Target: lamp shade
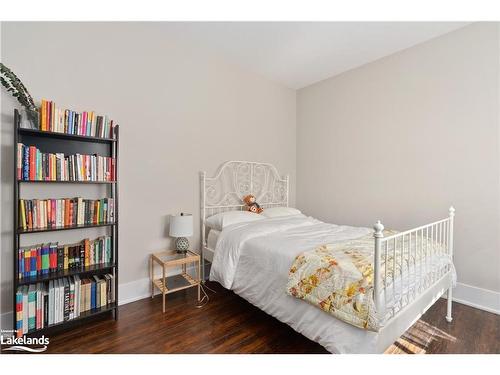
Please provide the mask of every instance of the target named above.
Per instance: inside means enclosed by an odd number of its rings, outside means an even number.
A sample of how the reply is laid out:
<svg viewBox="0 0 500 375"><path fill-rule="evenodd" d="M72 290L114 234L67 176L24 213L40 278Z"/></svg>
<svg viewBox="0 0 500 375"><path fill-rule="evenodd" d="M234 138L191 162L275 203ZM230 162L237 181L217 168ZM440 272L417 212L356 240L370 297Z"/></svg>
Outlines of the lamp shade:
<svg viewBox="0 0 500 375"><path fill-rule="evenodd" d="M191 214L183 214L179 215L172 215L170 219L170 224L169 235L172 237L189 237L193 235L193 218Z"/></svg>

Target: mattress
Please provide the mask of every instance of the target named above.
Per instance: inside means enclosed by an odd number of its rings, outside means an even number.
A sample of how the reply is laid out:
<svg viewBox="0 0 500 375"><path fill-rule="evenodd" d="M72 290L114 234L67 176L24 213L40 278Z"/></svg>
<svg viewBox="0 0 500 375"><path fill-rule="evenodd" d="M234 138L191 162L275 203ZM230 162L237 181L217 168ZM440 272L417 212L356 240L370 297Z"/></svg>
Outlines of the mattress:
<svg viewBox="0 0 500 375"><path fill-rule="evenodd" d="M210 275L210 279L218 282L269 314L290 326L310 339L319 343L332 353L374 353L382 351L381 343L387 343L387 338L380 336L395 335L387 330L378 332L363 330L337 319L316 307L286 294L286 288L289 268L298 254L326 243L334 243L363 236L372 232L370 228L354 227L330 224L302 215L297 215L283 218L272 218L249 223L235 224L224 229L218 236Z"/></svg>

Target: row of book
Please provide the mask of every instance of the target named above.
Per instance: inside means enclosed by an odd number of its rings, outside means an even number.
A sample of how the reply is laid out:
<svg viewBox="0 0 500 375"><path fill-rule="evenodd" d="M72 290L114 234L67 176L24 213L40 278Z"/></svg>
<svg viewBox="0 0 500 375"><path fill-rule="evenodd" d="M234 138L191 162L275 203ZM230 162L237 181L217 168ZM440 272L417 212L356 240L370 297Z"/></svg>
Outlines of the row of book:
<svg viewBox="0 0 500 375"><path fill-rule="evenodd" d="M54 102L42 99L39 115L40 119L39 124L39 130L46 131L56 132L75 135L88 136L103 138L114 138L114 133L115 123L106 116L96 115L93 111L89 112L78 112L67 109L63 109L57 108Z"/></svg>
<svg viewBox="0 0 500 375"><path fill-rule="evenodd" d="M93 225L110 223L114 223L115 217L115 205L114 198L104 198L96 200L84 199L81 197L73 198L51 199L35 199L29 200L23 199L19 199L19 228L26 229L35 229L58 228L67 226L84 225Z"/></svg>
<svg viewBox="0 0 500 375"><path fill-rule="evenodd" d="M96 155L75 154L69 155L62 153L44 153L39 149L34 146L28 146L18 142L17 147L17 176L18 180L34 181L96 181L103 182L116 180L116 167L114 158Z"/></svg>
<svg viewBox="0 0 500 375"><path fill-rule="evenodd" d="M18 276L19 280L36 277L52 273L76 269L83 269L87 267L112 263L113 258L112 241L110 236L102 236L93 240L85 239L78 243L61 245L56 242L23 247L18 249Z"/></svg>
<svg viewBox="0 0 500 375"><path fill-rule="evenodd" d="M106 274L102 276L96 275L80 279L79 275L53 280L43 283L32 284L19 287L16 292L16 336L21 337L25 334L66 321L78 318L83 313L97 309L104 308L115 301L115 280L113 274Z"/></svg>

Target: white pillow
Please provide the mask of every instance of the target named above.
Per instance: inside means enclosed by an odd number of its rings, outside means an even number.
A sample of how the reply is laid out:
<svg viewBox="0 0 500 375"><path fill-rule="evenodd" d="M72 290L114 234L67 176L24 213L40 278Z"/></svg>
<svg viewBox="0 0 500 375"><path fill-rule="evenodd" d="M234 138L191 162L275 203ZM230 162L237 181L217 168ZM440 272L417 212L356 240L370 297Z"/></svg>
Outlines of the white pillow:
<svg viewBox="0 0 500 375"><path fill-rule="evenodd" d="M229 225L245 222L248 222L266 219L263 216L258 214L247 211L228 211L211 216L207 218L205 224L209 227L216 230L221 231Z"/></svg>
<svg viewBox="0 0 500 375"><path fill-rule="evenodd" d="M289 207L274 207L270 208L267 208L260 214L268 218L296 215L301 214L301 211L297 209Z"/></svg>

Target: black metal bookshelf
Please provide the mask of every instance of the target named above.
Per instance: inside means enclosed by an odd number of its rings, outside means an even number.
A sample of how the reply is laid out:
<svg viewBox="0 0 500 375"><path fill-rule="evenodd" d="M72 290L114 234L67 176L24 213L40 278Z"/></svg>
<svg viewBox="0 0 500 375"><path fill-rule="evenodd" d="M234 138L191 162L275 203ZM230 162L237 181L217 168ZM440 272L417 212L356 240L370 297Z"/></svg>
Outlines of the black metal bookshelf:
<svg viewBox="0 0 500 375"><path fill-rule="evenodd" d="M13 319L13 327L16 328L16 290L23 285L33 284L76 275L83 276L88 276L113 273L115 281L115 288L114 292L115 302L102 307L81 313L79 317L26 333L29 337L48 333L52 331L69 329L76 324L80 324L94 317L102 318L104 313L112 313L115 320L118 319L118 236L119 227L117 221L119 209L118 189L119 139L119 126L114 127L114 138L103 138L68 134L21 128L21 116L17 108L14 112L14 182L13 186L14 194L14 208L13 217L14 221L13 262L13 306L14 310ZM31 229L24 229L19 226L19 204L21 185L30 183L75 184L102 184L106 186L107 194L110 198L114 198L115 222L111 223L91 224ZM97 227L103 227L108 228L112 243L112 262L106 264L66 270L25 278L18 278L18 251L21 241L21 236L37 233L67 230L81 230ZM62 152L66 154L95 154L115 158L115 181L30 181L17 179L17 143L22 143L26 145L34 145L43 152Z"/></svg>

